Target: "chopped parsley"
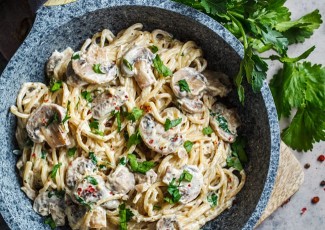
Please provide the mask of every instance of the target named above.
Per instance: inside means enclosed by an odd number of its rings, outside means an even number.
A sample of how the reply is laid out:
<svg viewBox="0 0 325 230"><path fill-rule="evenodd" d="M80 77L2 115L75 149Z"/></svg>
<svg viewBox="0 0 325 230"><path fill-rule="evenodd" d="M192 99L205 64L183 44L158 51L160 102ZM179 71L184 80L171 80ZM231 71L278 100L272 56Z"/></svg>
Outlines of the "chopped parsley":
<svg viewBox="0 0 325 230"><path fill-rule="evenodd" d="M93 100L91 93L92 92L84 91L80 93L82 94L81 95L86 101L90 102L94 101ZM78 103L79 105L79 102Z"/></svg>
<svg viewBox="0 0 325 230"><path fill-rule="evenodd" d="M90 184L94 185L98 185L98 183L96 179L94 177L90 176L86 176L85 178Z"/></svg>
<svg viewBox="0 0 325 230"><path fill-rule="evenodd" d="M140 134L138 130L135 133L130 136L128 141L127 144L127 148L129 148L134 145L140 144L142 140Z"/></svg>
<svg viewBox="0 0 325 230"><path fill-rule="evenodd" d="M75 195L76 202L77 200L81 205L85 206L90 209L91 209L91 207L92 203L88 203L83 199L77 195Z"/></svg>
<svg viewBox="0 0 325 230"><path fill-rule="evenodd" d="M50 216L46 218L44 222L45 224L49 225L52 230L56 228L57 227L55 222L54 221L51 216Z"/></svg>
<svg viewBox="0 0 325 230"><path fill-rule="evenodd" d="M115 113L113 110L113 114L116 118L118 130L119 133L121 130L121 115L120 111L116 111Z"/></svg>
<svg viewBox="0 0 325 230"><path fill-rule="evenodd" d="M188 154L191 150L193 146L193 142L192 142L188 140L184 142L184 147L186 150Z"/></svg>
<svg viewBox="0 0 325 230"><path fill-rule="evenodd" d="M209 202L211 207L216 207L218 203L218 195L214 193L210 194L207 198L208 203Z"/></svg>
<svg viewBox="0 0 325 230"><path fill-rule="evenodd" d="M62 121L63 125L68 119L72 118L69 116L70 106L70 101L68 101L67 105L67 109L66 114L63 120Z"/></svg>
<svg viewBox="0 0 325 230"><path fill-rule="evenodd" d="M213 133L213 131L211 127L210 126L203 128L203 131L202 131L204 135L209 135Z"/></svg>
<svg viewBox="0 0 325 230"><path fill-rule="evenodd" d="M136 107L134 107L131 112L126 114L126 117L127 119L132 121L133 122L134 122L140 118L143 114L143 110Z"/></svg>
<svg viewBox="0 0 325 230"><path fill-rule="evenodd" d="M43 150L41 152L41 159L46 159L47 151Z"/></svg>
<svg viewBox="0 0 325 230"><path fill-rule="evenodd" d="M150 49L152 53L154 53L158 52L158 47L154 45L150 46L149 45L149 49Z"/></svg>
<svg viewBox="0 0 325 230"><path fill-rule="evenodd" d="M180 91L182 92L186 91L184 92L191 92L191 91L188 84L186 80L182 79L183 80L179 80L178 82L179 88L180 86Z"/></svg>
<svg viewBox="0 0 325 230"><path fill-rule="evenodd" d="M143 174L144 174L155 166L155 163L150 161L145 161L141 162L137 161L136 155L132 154L128 154L129 163L133 172L137 172Z"/></svg>
<svg viewBox="0 0 325 230"><path fill-rule="evenodd" d="M91 128L91 132L95 134L97 134L101 136L105 135L104 134L104 132L99 130L99 124L98 120L95 119L89 123L89 127Z"/></svg>
<svg viewBox="0 0 325 230"><path fill-rule="evenodd" d="M77 52L73 54L71 58L71 59L76 60L80 59L80 54L81 53Z"/></svg>
<svg viewBox="0 0 325 230"><path fill-rule="evenodd" d="M171 76L172 76L172 71L166 66L164 64L160 58L158 54L157 54L153 60L153 63L155 68L158 72L160 74L164 76L164 77Z"/></svg>
<svg viewBox="0 0 325 230"><path fill-rule="evenodd" d="M164 125L165 131L169 130L169 129L178 125L182 122L182 118L174 119L176 120L171 120L168 118L167 118Z"/></svg>
<svg viewBox="0 0 325 230"><path fill-rule="evenodd" d="M120 157L119 164L120 164L124 166L126 165L127 161L126 157L122 157L121 159Z"/></svg>
<svg viewBox="0 0 325 230"><path fill-rule="evenodd" d="M239 171L241 171L243 168L243 163L247 163L248 159L247 160L247 156L244 150L245 142L245 140L241 138L237 138L237 140L232 144L231 145L232 153L231 155L227 157L226 162L228 167L232 167Z"/></svg>
<svg viewBox="0 0 325 230"><path fill-rule="evenodd" d="M228 127L228 123L224 116L223 116L220 114L215 115L217 116L216 119L220 128L224 130L226 132L230 134L231 134L231 133Z"/></svg>
<svg viewBox="0 0 325 230"><path fill-rule="evenodd" d="M56 81L52 83L51 86L50 90L51 92L55 92L59 90L61 87L62 89L62 81Z"/></svg>
<svg viewBox="0 0 325 230"><path fill-rule="evenodd" d="M59 120L59 116L57 112L54 112L53 116L49 119L46 125L46 127L47 127L52 124L52 123L60 121Z"/></svg>
<svg viewBox="0 0 325 230"><path fill-rule="evenodd" d="M77 147L72 147L74 148L69 148L67 154L69 157L73 157L74 156L77 149Z"/></svg>
<svg viewBox="0 0 325 230"><path fill-rule="evenodd" d="M89 157L95 166L96 164L97 166L98 161L96 155L95 156L94 152L89 152Z"/></svg>
<svg viewBox="0 0 325 230"><path fill-rule="evenodd" d="M134 215L130 209L126 208L126 206L124 202L123 204L119 205L119 210L120 226L120 230L127 230L127 222L129 222L132 218Z"/></svg>
<svg viewBox="0 0 325 230"><path fill-rule="evenodd" d="M62 163L59 163L55 165L50 173L50 176L53 180L56 176L57 172L60 167L61 167Z"/></svg>
<svg viewBox="0 0 325 230"><path fill-rule="evenodd" d="M133 70L133 66L132 65L128 60L124 59L123 58L123 63L126 67L132 71Z"/></svg>
<svg viewBox="0 0 325 230"><path fill-rule="evenodd" d="M98 74L104 74L106 73L102 71L101 68L101 64L94 64L93 67L93 71Z"/></svg>
<svg viewBox="0 0 325 230"><path fill-rule="evenodd" d="M184 170L182 174L181 174L179 179L179 183L183 181L191 182L192 178L193 178L192 174L191 174L186 170Z"/></svg>
<svg viewBox="0 0 325 230"><path fill-rule="evenodd" d="M157 205L154 205L153 208L153 210L161 210L161 206Z"/></svg>

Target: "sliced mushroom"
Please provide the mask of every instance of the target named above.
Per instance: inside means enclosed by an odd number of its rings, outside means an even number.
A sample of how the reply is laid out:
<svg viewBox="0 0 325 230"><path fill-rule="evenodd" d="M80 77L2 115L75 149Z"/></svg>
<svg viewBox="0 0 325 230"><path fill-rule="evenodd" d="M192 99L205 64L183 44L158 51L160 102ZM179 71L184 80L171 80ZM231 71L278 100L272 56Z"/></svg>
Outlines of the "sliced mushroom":
<svg viewBox="0 0 325 230"><path fill-rule="evenodd" d="M148 190L148 189L152 184L156 182L157 178L157 175L153 169L150 169L150 170L146 172L146 174L135 173L135 178L136 184L135 188L137 191L137 192L141 193Z"/></svg>
<svg viewBox="0 0 325 230"><path fill-rule="evenodd" d="M207 70L203 72L203 73L206 78L208 83L207 86L208 91L210 96L216 96L225 97L231 90L231 84L228 76L225 74L221 72L216 72L208 70Z"/></svg>
<svg viewBox="0 0 325 230"><path fill-rule="evenodd" d="M118 165L114 171L108 176L108 187L112 189L112 191L113 191L120 194L126 194L130 191L134 189L135 185L135 181L134 174L130 172L128 168L122 165Z"/></svg>
<svg viewBox="0 0 325 230"><path fill-rule="evenodd" d="M78 57L71 60L73 69L75 74L79 76L81 80L93 84L100 84L107 83L113 80L117 77L118 73L118 69L114 62L108 59L108 54L109 50L104 47L100 47L96 44L91 44L86 51L82 52L78 52Z"/></svg>
<svg viewBox="0 0 325 230"><path fill-rule="evenodd" d="M68 64L71 58L72 53L73 55L73 50L69 47L62 52L62 53L57 51L57 50L54 51L48 60L46 64L46 73L49 78L52 78L56 80L61 80L64 74Z"/></svg>
<svg viewBox="0 0 325 230"><path fill-rule="evenodd" d="M87 208L84 206L77 204L76 204L71 200L70 196L66 195L65 197L65 201L66 205L67 205L65 209L65 213L67 217L69 224L69 226L73 229L79 229L79 227L83 222L83 216L84 218L87 211Z"/></svg>
<svg viewBox="0 0 325 230"><path fill-rule="evenodd" d="M182 204L186 204L190 202L196 198L200 193L203 185L203 176L202 174L196 165L186 165L179 169L173 168L170 166L167 167L166 173L163 179L163 183L169 184L175 177L175 179L178 184L178 181L181 175L184 171L186 171L192 175L192 178L190 182L188 181L184 181L184 180L180 183L179 190L179 191L181 195L180 201Z"/></svg>
<svg viewBox="0 0 325 230"><path fill-rule="evenodd" d="M193 68L187 67L181 69L174 73L170 84L173 91L176 97L181 98L187 97L187 98L191 99L195 98L200 99L203 95L203 94L207 87L206 85L207 83L205 76ZM179 81L183 81L185 80L189 88L189 92L188 92L180 87L181 82Z"/></svg>
<svg viewBox="0 0 325 230"><path fill-rule="evenodd" d="M96 167L91 160L84 157L79 157L74 160L73 160L71 164L68 168L66 174L66 183L68 187L73 188L77 182L81 180L85 175L89 175L95 173L93 172L97 169Z"/></svg>
<svg viewBox="0 0 325 230"><path fill-rule="evenodd" d="M174 128L166 131L163 125L158 122L156 122L152 114L149 113L142 117L139 126L139 130L143 141L146 145L149 148L164 155L176 152L179 147L184 143L183 135L179 133L179 127Z"/></svg>
<svg viewBox="0 0 325 230"><path fill-rule="evenodd" d="M202 113L204 110L204 103L199 99L193 99L183 98L176 101L179 103L179 104L182 111L187 112L192 114L195 113Z"/></svg>
<svg viewBox="0 0 325 230"><path fill-rule="evenodd" d="M181 228L179 223L176 217L177 216L164 216L157 222L156 227L156 229L159 230L180 230Z"/></svg>
<svg viewBox="0 0 325 230"><path fill-rule="evenodd" d="M211 126L218 135L219 137L225 141L232 143L235 141L237 134L237 128L239 127L240 123L239 117L234 109L227 109L224 105L220 103L217 103L212 106L210 118L210 124Z"/></svg>
<svg viewBox="0 0 325 230"><path fill-rule="evenodd" d="M63 126L62 121L66 115L66 110L62 107L58 105L50 103L43 103L40 107L33 111L29 118L27 123L26 128L28 135L32 141L36 143L40 143L45 140L52 148L62 147L70 144L70 141L68 135L68 126L66 122Z"/></svg>
<svg viewBox="0 0 325 230"><path fill-rule="evenodd" d="M155 55L148 49L149 48L136 46L137 47L132 48L125 53L121 66L122 73L127 77L132 77L134 76L140 88L142 89L151 85L155 83L156 79L153 73L152 69L152 65L154 57Z"/></svg>
<svg viewBox="0 0 325 230"><path fill-rule="evenodd" d="M112 112L116 109L119 110L120 106L122 106L128 99L128 94L125 89L124 87L118 87L116 88L111 88L110 87L109 92L105 92L101 94L94 99L92 103L91 111L92 111L93 118L98 119L106 118L110 116Z"/></svg>
<svg viewBox="0 0 325 230"><path fill-rule="evenodd" d="M105 182L102 176L97 175L93 175L91 176L87 176L83 178L80 182L76 184L73 191L74 197L72 197L73 201L76 203L84 205L90 205L95 204L99 201L105 199L106 199L111 196L112 196L111 191L105 186Z"/></svg>
<svg viewBox="0 0 325 230"><path fill-rule="evenodd" d="M72 62L70 62L67 67L66 74L65 72L66 80L67 84L72 86L75 87L79 87L84 86L90 83L87 82L82 80L75 72L72 67Z"/></svg>
<svg viewBox="0 0 325 230"><path fill-rule="evenodd" d="M64 196L58 195L59 194L53 191L46 191L38 194L34 201L33 207L34 211L38 213L43 216L51 215L53 219L57 226L64 226L65 224L65 211L64 213L65 207Z"/></svg>
<svg viewBox="0 0 325 230"><path fill-rule="evenodd" d="M98 229L99 228L105 228L107 226L106 217L106 211L102 207L98 206L92 210L92 214L89 223L89 227L92 228Z"/></svg>

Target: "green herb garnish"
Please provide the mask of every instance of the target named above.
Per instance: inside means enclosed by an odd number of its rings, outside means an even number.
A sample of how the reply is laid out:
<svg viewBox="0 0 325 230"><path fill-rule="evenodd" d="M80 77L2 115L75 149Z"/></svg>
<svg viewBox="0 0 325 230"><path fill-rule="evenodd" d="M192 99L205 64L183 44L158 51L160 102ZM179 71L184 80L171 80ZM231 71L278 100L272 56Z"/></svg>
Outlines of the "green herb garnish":
<svg viewBox="0 0 325 230"><path fill-rule="evenodd" d="M124 59L123 58L123 63L126 67L132 71L133 70L133 66L132 65L128 60Z"/></svg>
<svg viewBox="0 0 325 230"><path fill-rule="evenodd" d="M120 164L124 166L126 165L127 161L126 157L121 157L119 161L119 165Z"/></svg>
<svg viewBox="0 0 325 230"><path fill-rule="evenodd" d="M136 155L132 154L128 154L129 163L133 172L136 172L144 174L155 166L155 163L150 161L145 161L141 162L137 161Z"/></svg>
<svg viewBox="0 0 325 230"><path fill-rule="evenodd" d="M127 148L129 148L133 145L135 145L140 144L142 140L140 134L138 130L135 133L130 136L128 141L127 144Z"/></svg>
<svg viewBox="0 0 325 230"><path fill-rule="evenodd" d="M175 183L176 179L174 177L171 182L170 182L168 186L167 191L170 196L171 197L165 197L164 200L169 203L172 204L176 203L181 199L181 195L179 191L178 187Z"/></svg>
<svg viewBox="0 0 325 230"><path fill-rule="evenodd" d="M134 215L130 209L126 208L126 206L124 202L123 204L119 205L119 210L120 226L120 230L127 230L127 222L129 222L132 218Z"/></svg>
<svg viewBox="0 0 325 230"><path fill-rule="evenodd" d="M94 64L93 67L93 71L98 74L104 74L106 73L102 71L101 68L101 64Z"/></svg>
<svg viewBox="0 0 325 230"><path fill-rule="evenodd" d="M203 128L203 131L202 131L204 135L209 135L213 133L213 131L211 127L210 126Z"/></svg>
<svg viewBox="0 0 325 230"><path fill-rule="evenodd" d="M67 105L67 109L66 114L63 120L62 121L63 125L68 119L72 118L69 116L70 108L70 101L68 101Z"/></svg>
<svg viewBox="0 0 325 230"><path fill-rule="evenodd" d="M75 195L76 202L77 200L81 205L85 206L90 209L93 208L91 207L92 203L89 203L87 202L83 199L77 195Z"/></svg>
<svg viewBox="0 0 325 230"><path fill-rule="evenodd" d="M182 122L182 118L174 119L176 120L171 120L168 118L167 118L164 125L165 131L169 130L169 129L174 127L178 125Z"/></svg>
<svg viewBox="0 0 325 230"><path fill-rule="evenodd" d="M219 115L216 115L216 119L220 128L224 130L226 132L230 134L231 134L231 133L228 127L228 123L226 119L221 114L217 114Z"/></svg>
<svg viewBox="0 0 325 230"><path fill-rule="evenodd" d="M95 166L96 164L97 166L97 161L98 163L97 159L96 154L95 156L94 152L89 152L89 157Z"/></svg>
<svg viewBox="0 0 325 230"><path fill-rule="evenodd" d="M186 91L184 92L191 92L191 91L188 84L186 80L182 79L184 80L180 80L179 79L178 84L180 88L180 91L182 92Z"/></svg>
<svg viewBox="0 0 325 230"><path fill-rule="evenodd" d="M71 59L76 60L80 59L80 53L77 52L72 55Z"/></svg>
<svg viewBox="0 0 325 230"><path fill-rule="evenodd" d="M208 203L209 202L211 207L216 207L218 203L218 195L214 193L210 194L207 198Z"/></svg>
<svg viewBox="0 0 325 230"><path fill-rule="evenodd" d="M134 107L130 113L126 113L126 117L127 119L132 121L133 122L134 122L140 118L143 114L143 110L136 107Z"/></svg>
<svg viewBox="0 0 325 230"><path fill-rule="evenodd" d="M83 91L82 93L81 91L81 95L86 101L90 102L94 101L93 100L91 93L87 91Z"/></svg>
<svg viewBox="0 0 325 230"><path fill-rule="evenodd" d="M179 183L183 181L191 182L192 178L193 178L192 174L191 174L186 170L184 170L180 176L179 181Z"/></svg>
<svg viewBox="0 0 325 230"><path fill-rule="evenodd" d="M56 224L52 218L51 216L50 216L46 218L44 222L45 224L49 225L52 230L56 228Z"/></svg>
<svg viewBox="0 0 325 230"><path fill-rule="evenodd" d="M90 176L86 176L85 178L90 184L94 185L98 185L98 183L96 179L94 177Z"/></svg>
<svg viewBox="0 0 325 230"><path fill-rule="evenodd" d="M43 150L41 152L41 159L46 159L47 151Z"/></svg>
<svg viewBox="0 0 325 230"><path fill-rule="evenodd" d="M153 59L153 63L155 68L158 72L160 74L164 76L164 77L171 76L172 76L172 71L166 66L164 64L160 58L158 54L157 54L155 58Z"/></svg>
<svg viewBox="0 0 325 230"><path fill-rule="evenodd" d="M184 147L188 153L190 152L193 146L193 142L192 142L188 140L184 142Z"/></svg>
<svg viewBox="0 0 325 230"><path fill-rule="evenodd" d="M55 92L59 90L61 87L62 89L62 81L58 81L54 82L51 86L50 90L51 92Z"/></svg>
<svg viewBox="0 0 325 230"><path fill-rule="evenodd" d="M154 53L158 52L158 47L154 45L150 46L149 45L149 49L150 49L152 53Z"/></svg>
<svg viewBox="0 0 325 230"><path fill-rule="evenodd" d="M53 179L55 179L58 169L61 167L62 163L59 163L55 165L50 173L50 177Z"/></svg>
<svg viewBox="0 0 325 230"><path fill-rule="evenodd" d="M69 157L73 157L74 156L77 149L77 147L72 147L74 148L69 148L67 154Z"/></svg>

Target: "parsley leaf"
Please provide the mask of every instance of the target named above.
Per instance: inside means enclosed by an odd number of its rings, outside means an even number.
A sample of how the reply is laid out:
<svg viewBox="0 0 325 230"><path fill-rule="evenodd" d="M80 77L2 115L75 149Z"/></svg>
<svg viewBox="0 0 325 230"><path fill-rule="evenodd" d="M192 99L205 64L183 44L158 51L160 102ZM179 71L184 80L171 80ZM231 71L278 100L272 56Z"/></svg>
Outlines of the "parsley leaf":
<svg viewBox="0 0 325 230"><path fill-rule="evenodd" d="M121 159L120 157L119 164L120 164L125 166L127 162L126 157L122 157Z"/></svg>
<svg viewBox="0 0 325 230"><path fill-rule="evenodd" d="M90 184L94 185L98 185L98 183L96 179L94 177L90 176L86 176L85 178Z"/></svg>
<svg viewBox="0 0 325 230"><path fill-rule="evenodd" d="M137 161L136 155L132 154L128 154L129 163L133 172L136 172L144 174L148 171L155 166L155 163L150 161L146 161L140 162Z"/></svg>
<svg viewBox="0 0 325 230"><path fill-rule="evenodd" d="M131 112L132 113L127 113L126 116L127 119L132 121L133 122L134 122L140 118L143 114L144 112L143 110L136 107L134 107Z"/></svg>
<svg viewBox="0 0 325 230"><path fill-rule="evenodd" d="M68 101L67 105L67 109L66 114L63 120L62 121L63 124L72 117L69 116L70 106L70 101Z"/></svg>
<svg viewBox="0 0 325 230"><path fill-rule="evenodd" d="M52 230L56 228L57 227L55 222L54 221L51 216L50 216L46 218L44 222L45 224L49 225Z"/></svg>
<svg viewBox="0 0 325 230"><path fill-rule="evenodd" d="M228 122L221 114L217 114L216 117L217 123L218 121L218 126L226 132L229 133L231 133L228 127Z"/></svg>
<svg viewBox="0 0 325 230"><path fill-rule="evenodd" d="M182 122L182 118L174 119L176 120L171 120L168 118L167 118L164 125L165 131L166 131L172 128L177 126L178 125Z"/></svg>
<svg viewBox="0 0 325 230"><path fill-rule="evenodd" d="M97 165L98 161L96 155L95 156L94 152L89 152L89 157L94 165Z"/></svg>
<svg viewBox="0 0 325 230"><path fill-rule="evenodd" d="M188 84L186 80L183 79L178 81L178 86L179 84L180 90L181 92L185 91L187 92L191 92L191 91Z"/></svg>
<svg viewBox="0 0 325 230"><path fill-rule="evenodd" d="M41 152L41 159L46 159L47 151L43 150Z"/></svg>
<svg viewBox="0 0 325 230"><path fill-rule="evenodd" d="M158 47L154 45L150 46L149 45L149 49L150 49L152 53L154 53L158 52Z"/></svg>
<svg viewBox="0 0 325 230"><path fill-rule="evenodd" d="M128 60L124 59L123 58L123 63L128 69L132 71L133 70L133 66L132 65Z"/></svg>
<svg viewBox="0 0 325 230"><path fill-rule="evenodd" d="M92 92L84 91L82 93L81 91L81 96L86 100L89 102L92 102L93 100L91 93Z"/></svg>
<svg viewBox="0 0 325 230"><path fill-rule="evenodd" d="M180 176L179 180L179 184L183 181L191 182L192 178L193 178L192 174L191 174L186 170L184 170Z"/></svg>
<svg viewBox="0 0 325 230"><path fill-rule="evenodd" d="M59 164L56 164L53 168L50 173L50 177L53 179L55 179L58 169L61 167L62 163L57 163Z"/></svg>
<svg viewBox="0 0 325 230"><path fill-rule="evenodd" d="M135 145L140 144L142 140L140 134L138 130L135 133L130 136L128 141L127 144L127 148L129 148L133 145Z"/></svg>
<svg viewBox="0 0 325 230"><path fill-rule="evenodd" d="M218 195L214 193L210 194L207 198L208 203L209 202L211 207L216 207L218 203Z"/></svg>
<svg viewBox="0 0 325 230"><path fill-rule="evenodd" d="M160 58L161 57L157 54L153 60L153 63L155 68L158 72L160 74L164 76L164 77L171 76L172 76L172 71L166 66L164 64Z"/></svg>
<svg viewBox="0 0 325 230"><path fill-rule="evenodd" d="M106 73L102 71L101 64L94 64L93 67L93 71L98 74L104 74Z"/></svg>
<svg viewBox="0 0 325 230"><path fill-rule="evenodd" d="M67 154L69 157L73 157L74 156L77 149L77 147L72 147L74 148L69 148Z"/></svg>
<svg viewBox="0 0 325 230"><path fill-rule="evenodd" d="M231 155L227 157L226 162L228 167L232 167L239 171L241 171L243 168L242 163L247 163L248 161L247 156L244 149L246 142L244 138L238 137L235 142L231 144L232 153Z"/></svg>
<svg viewBox="0 0 325 230"><path fill-rule="evenodd" d="M83 199L77 195L75 195L76 202L77 200L81 205L85 206L90 209L91 209L91 207L92 203L89 203L87 202Z"/></svg>
<svg viewBox="0 0 325 230"><path fill-rule="evenodd" d="M62 81L58 81L54 82L51 86L50 90L51 92L55 92L59 90L61 87L62 89Z"/></svg>
<svg viewBox="0 0 325 230"><path fill-rule="evenodd" d="M209 135L213 133L213 131L211 127L210 126L203 128L203 131L202 131L204 135Z"/></svg>
<svg viewBox="0 0 325 230"><path fill-rule="evenodd" d="M73 54L71 58L71 59L76 60L80 59L80 54L81 53L77 52Z"/></svg>
<svg viewBox="0 0 325 230"><path fill-rule="evenodd" d="M176 203L180 200L181 196L180 192L177 185L175 183L176 179L174 177L171 182L170 182L168 186L167 191L170 196L171 197L165 197L164 200L169 203L172 204Z"/></svg>
<svg viewBox="0 0 325 230"><path fill-rule="evenodd" d="M120 226L120 230L127 230L127 222L129 222L132 218L134 215L130 209L126 208L126 206L124 202L123 204L119 205L119 210Z"/></svg>
<svg viewBox="0 0 325 230"><path fill-rule="evenodd" d="M193 146L193 142L192 142L188 140L184 142L184 147L188 153L190 152Z"/></svg>
<svg viewBox="0 0 325 230"><path fill-rule="evenodd" d="M120 111L118 111L114 113L114 115L116 118L118 128L118 132L122 131L121 130L121 120Z"/></svg>
<svg viewBox="0 0 325 230"><path fill-rule="evenodd" d="M95 134L97 134L103 136L104 134L104 132L99 130L99 124L98 120L95 119L89 123L89 127L90 127L92 132Z"/></svg>

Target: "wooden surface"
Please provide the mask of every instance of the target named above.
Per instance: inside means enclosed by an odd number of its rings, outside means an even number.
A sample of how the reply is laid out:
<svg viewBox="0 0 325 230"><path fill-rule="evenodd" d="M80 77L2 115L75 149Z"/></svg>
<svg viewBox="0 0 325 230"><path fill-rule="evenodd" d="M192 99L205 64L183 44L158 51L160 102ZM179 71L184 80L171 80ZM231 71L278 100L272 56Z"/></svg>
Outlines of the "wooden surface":
<svg viewBox="0 0 325 230"><path fill-rule="evenodd" d="M279 166L276 180L272 194L269 202L262 216L256 226L257 226L270 215L285 202L295 193L297 192L299 188L302 184L304 179L304 174L303 169L300 163L296 158L290 149L282 141L280 151L281 151L280 156Z"/></svg>

